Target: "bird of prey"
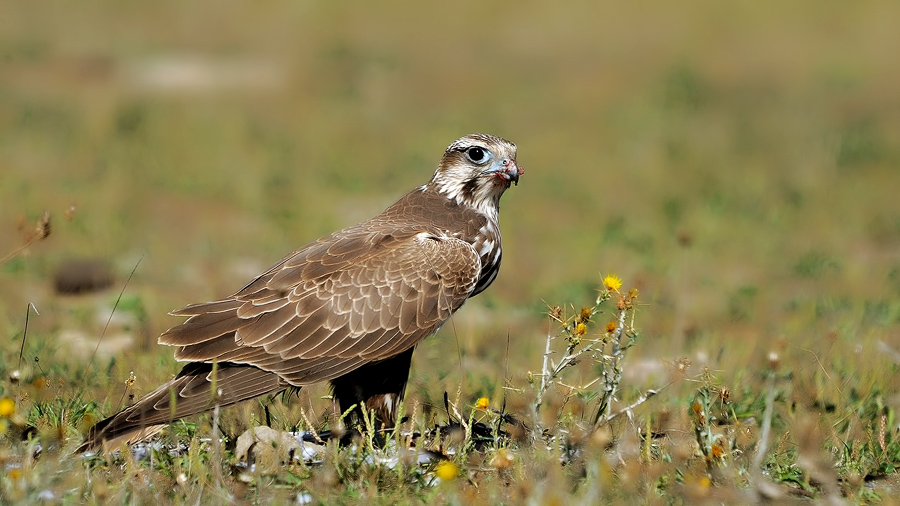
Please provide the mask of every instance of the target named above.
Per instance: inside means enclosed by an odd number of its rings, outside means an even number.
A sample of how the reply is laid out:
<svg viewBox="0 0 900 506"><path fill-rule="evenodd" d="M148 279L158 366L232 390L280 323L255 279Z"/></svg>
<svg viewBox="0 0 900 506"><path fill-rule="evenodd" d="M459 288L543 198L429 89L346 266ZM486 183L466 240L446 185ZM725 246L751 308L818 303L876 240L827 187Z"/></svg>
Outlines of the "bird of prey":
<svg viewBox="0 0 900 506"><path fill-rule="evenodd" d="M79 451L88 451L146 439L174 420L268 394L328 380L342 412L363 405L374 412L379 426L392 427L408 380L412 353L417 344L435 332L469 298L485 290L497 276L501 260L501 239L498 221L499 199L524 171L516 163L516 146L507 140L487 134L471 134L450 143L429 182L412 190L377 216L321 238L288 255L231 296L215 301L191 305L170 314L189 318L161 334L159 344L175 347L175 359L188 362L177 376L122 411L92 426Z"/></svg>

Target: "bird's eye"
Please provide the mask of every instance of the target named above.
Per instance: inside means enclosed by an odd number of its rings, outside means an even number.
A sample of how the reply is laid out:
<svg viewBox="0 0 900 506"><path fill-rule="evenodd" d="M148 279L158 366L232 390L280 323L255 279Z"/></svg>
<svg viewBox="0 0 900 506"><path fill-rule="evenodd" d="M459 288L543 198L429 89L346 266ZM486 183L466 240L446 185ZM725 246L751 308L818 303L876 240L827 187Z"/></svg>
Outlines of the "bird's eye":
<svg viewBox="0 0 900 506"><path fill-rule="evenodd" d="M484 148L475 146L470 148L466 150L466 155L469 160L477 164L481 164L487 161L488 157L488 152Z"/></svg>

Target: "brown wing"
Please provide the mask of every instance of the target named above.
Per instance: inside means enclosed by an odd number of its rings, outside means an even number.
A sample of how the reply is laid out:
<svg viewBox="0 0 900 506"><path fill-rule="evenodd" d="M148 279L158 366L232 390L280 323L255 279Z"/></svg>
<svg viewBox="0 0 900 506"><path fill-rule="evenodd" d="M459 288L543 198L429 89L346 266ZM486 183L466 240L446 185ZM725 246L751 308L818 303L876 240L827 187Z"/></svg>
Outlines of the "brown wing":
<svg viewBox="0 0 900 506"><path fill-rule="evenodd" d="M365 223L322 239L291 255L228 299L190 306L172 313L191 317L185 323L167 331L159 339L159 343L179 347L175 354L178 360L247 364L274 373L295 386L333 379L364 364L394 356L412 347L431 334L466 300L476 284L481 267L479 256L469 243L437 233L398 231L380 234L368 231Z"/></svg>

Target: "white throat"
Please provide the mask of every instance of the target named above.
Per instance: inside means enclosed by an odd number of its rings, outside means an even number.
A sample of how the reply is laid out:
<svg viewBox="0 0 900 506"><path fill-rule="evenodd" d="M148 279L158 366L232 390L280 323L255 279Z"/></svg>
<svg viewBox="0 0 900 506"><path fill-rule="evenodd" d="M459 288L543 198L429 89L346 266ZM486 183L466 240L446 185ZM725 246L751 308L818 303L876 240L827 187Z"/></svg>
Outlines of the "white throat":
<svg viewBox="0 0 900 506"><path fill-rule="evenodd" d="M457 181L451 181L444 179L437 179L435 183L437 191L448 199L452 199L460 206L470 208L483 215L493 222L497 222L498 218L499 200L503 192L503 188L495 186L490 183L477 185L474 193L467 193L463 191L464 186Z"/></svg>

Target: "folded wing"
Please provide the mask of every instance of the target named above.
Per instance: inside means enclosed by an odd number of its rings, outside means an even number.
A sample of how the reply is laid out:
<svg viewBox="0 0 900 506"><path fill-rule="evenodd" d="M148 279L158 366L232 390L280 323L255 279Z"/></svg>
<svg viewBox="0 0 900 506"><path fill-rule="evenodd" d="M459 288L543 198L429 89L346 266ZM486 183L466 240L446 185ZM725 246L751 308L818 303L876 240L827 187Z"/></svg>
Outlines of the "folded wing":
<svg viewBox="0 0 900 506"><path fill-rule="evenodd" d="M174 356L181 361L224 362L251 365L275 374L291 385L300 386L335 378L368 363L392 357L414 346L435 331L466 299L475 287L481 268L479 256L470 244L434 231L397 231L381 234L367 230L364 223L356 227L328 236L294 253L227 299L189 306L173 313L190 319L160 336L159 343L179 347Z"/></svg>

